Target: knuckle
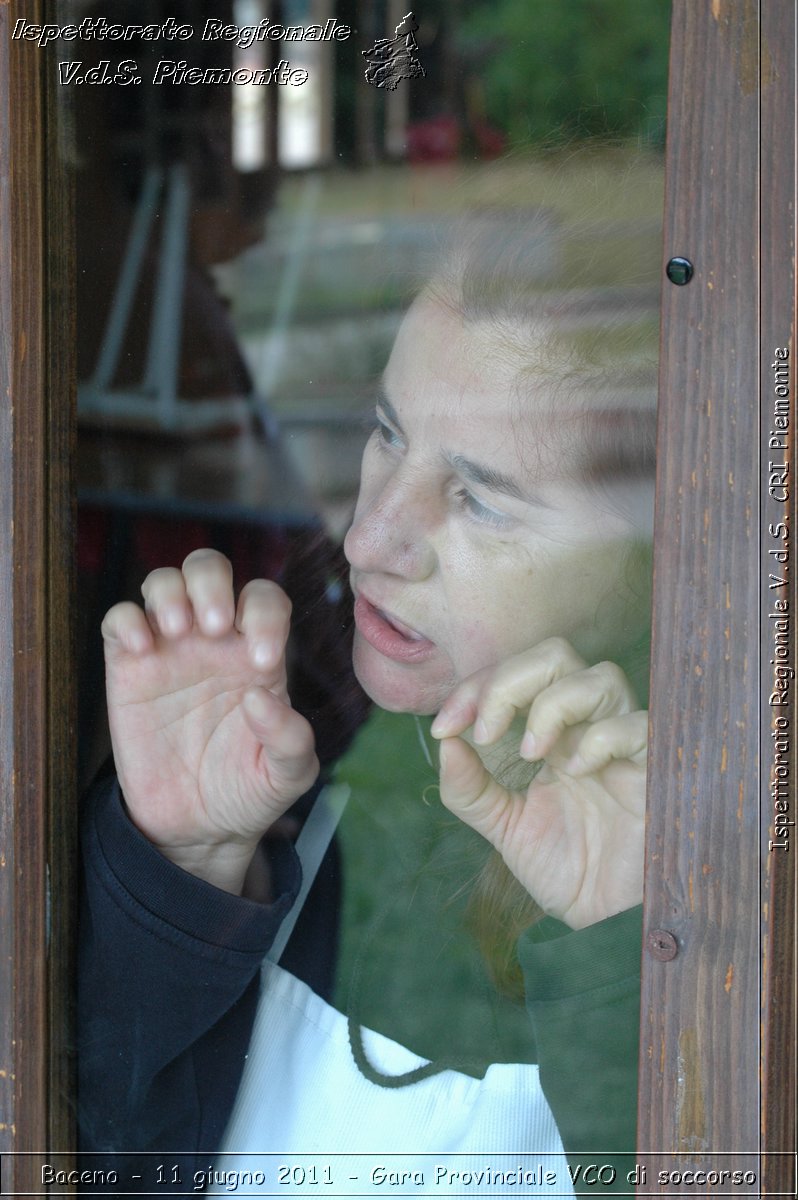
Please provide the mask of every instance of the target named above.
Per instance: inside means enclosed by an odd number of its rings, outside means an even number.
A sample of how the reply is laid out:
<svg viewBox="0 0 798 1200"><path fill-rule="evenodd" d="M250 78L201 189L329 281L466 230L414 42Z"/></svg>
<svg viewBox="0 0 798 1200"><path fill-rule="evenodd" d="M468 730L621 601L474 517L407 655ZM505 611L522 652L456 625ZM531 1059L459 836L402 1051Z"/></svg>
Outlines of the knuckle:
<svg viewBox="0 0 798 1200"><path fill-rule="evenodd" d="M106 612L101 623L101 633L103 637L109 637L114 635L124 620L125 605L121 603L115 605Z"/></svg>
<svg viewBox="0 0 798 1200"><path fill-rule="evenodd" d="M600 726L592 726L585 735L582 743L584 751L588 752L594 756L600 756L610 750L617 742L617 738L612 735L607 729Z"/></svg>
<svg viewBox="0 0 798 1200"><path fill-rule="evenodd" d="M232 566L229 559L220 552L212 548L198 548L187 555L182 564L183 571L206 567L213 569L222 568L232 576Z"/></svg>
<svg viewBox="0 0 798 1200"><path fill-rule="evenodd" d="M552 722L556 725L560 712L560 708L556 692L552 696L552 689L549 688L535 697L530 706L527 718L527 726L541 733L545 731Z"/></svg>
<svg viewBox="0 0 798 1200"><path fill-rule="evenodd" d="M485 704L491 707L514 707L518 695L524 693L534 663L529 661L524 653L504 660L493 666L484 669L478 679L478 703L481 709Z"/></svg>
<svg viewBox="0 0 798 1200"><path fill-rule="evenodd" d="M478 711L483 712L486 707L492 707L502 702L505 684L500 667L490 668L488 672L480 682L475 696L475 700Z"/></svg>
<svg viewBox="0 0 798 1200"><path fill-rule="evenodd" d="M498 696L505 694L510 696L526 677L528 665L523 655L502 661L494 667L490 668L482 688Z"/></svg>
<svg viewBox="0 0 798 1200"><path fill-rule="evenodd" d="M564 637L558 635L547 639L541 643L539 648L545 659L554 666L575 662L579 659L572 646Z"/></svg>
<svg viewBox="0 0 798 1200"><path fill-rule="evenodd" d="M607 660L597 663L592 669L593 673L603 682L617 690L626 690L626 678L624 673L617 663Z"/></svg>
<svg viewBox="0 0 798 1200"><path fill-rule="evenodd" d="M303 757L312 756L315 760L315 738L310 724L303 718L299 716L296 731L296 757Z"/></svg>
<svg viewBox="0 0 798 1200"><path fill-rule="evenodd" d="M245 600L256 598L267 602L272 609L288 618L292 611L292 604L286 593L276 582L265 579L249 580L242 590L241 598Z"/></svg>
<svg viewBox="0 0 798 1200"><path fill-rule="evenodd" d="M107 648L114 642L122 640L125 636L146 624L146 619L143 611L138 605L130 601L123 601L113 606L105 615L100 626L100 631Z"/></svg>
<svg viewBox="0 0 798 1200"><path fill-rule="evenodd" d="M641 749L647 748L649 739L649 720L647 711L640 711L630 715L629 724L637 741L638 747Z"/></svg>
<svg viewBox="0 0 798 1200"><path fill-rule="evenodd" d="M305 786L308 787L314 782L318 775L320 770L320 764L317 756L314 750L310 755L308 761L307 769L305 773Z"/></svg>
<svg viewBox="0 0 798 1200"><path fill-rule="evenodd" d="M174 568L170 567L160 567L152 570L145 578L141 586L141 592L145 599L150 599L154 592L168 584L175 581L176 572Z"/></svg>

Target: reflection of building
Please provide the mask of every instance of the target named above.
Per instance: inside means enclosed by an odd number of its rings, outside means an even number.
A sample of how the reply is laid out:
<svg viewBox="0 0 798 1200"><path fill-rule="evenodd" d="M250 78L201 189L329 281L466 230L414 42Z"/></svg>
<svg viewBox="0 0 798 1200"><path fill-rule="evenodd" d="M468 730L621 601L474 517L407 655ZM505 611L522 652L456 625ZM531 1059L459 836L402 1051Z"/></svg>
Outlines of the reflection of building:
<svg viewBox="0 0 798 1200"><path fill-rule="evenodd" d="M159 26L168 18L195 31L178 52L162 41L126 41L125 50L138 64L145 85L108 88L75 87L79 190L78 237L82 269L78 280L80 409L83 418L99 414L119 422L173 429L211 427L242 419L229 401L249 394L251 382L207 270L261 239L278 170L332 163L334 131L347 123L347 113L333 93L334 78L355 100L358 149L370 159L377 128L372 89L364 84L355 20L363 8L361 0L336 5L336 13L352 10L351 25L332 16L333 0L222 0L217 4L148 0L143 12L129 0L121 0L113 15L122 24L127 16ZM207 84L152 86L155 69L166 53L187 59L189 69L265 71L285 59L309 76L301 86ZM404 154L408 96L405 90L379 97L386 152ZM281 28L344 26L349 37L323 40L251 36L263 25ZM108 53L104 42L90 40L80 45L87 69ZM238 32L238 36L205 40L201 35L207 19ZM393 19L401 6L392 0L375 7ZM96 4L76 15L94 15Z"/></svg>
<svg viewBox="0 0 798 1200"><path fill-rule="evenodd" d="M123 422L171 428L194 427L204 419L201 407L187 414L179 407L186 400L205 405L206 424L228 420L217 402L247 395L251 382L207 270L211 265L229 259L262 236L264 215L271 205L275 176L263 163L245 173L234 164L232 96L238 89L224 85L155 87L151 82L156 65L165 53L162 41L125 42L126 53L140 65L141 87L74 88L78 162L78 363L81 415L98 414ZM206 5L148 0L144 12L123 0L113 12L121 24L127 15L159 25L169 16L195 30L183 53L197 67L225 67L234 64L230 42L205 42L198 37ZM103 42L85 41L80 48L87 67L109 54ZM234 11L230 0L213 5L213 15L229 21Z"/></svg>
<svg viewBox="0 0 798 1200"><path fill-rule="evenodd" d="M278 176L278 96L302 91L302 87L262 86L257 90L273 102L259 117L235 99L250 88L231 84L153 85L154 69L163 58L185 59L191 68L222 70L300 60L277 41L258 42L260 58L247 63L230 39L202 40L206 17L231 25L274 16L278 5L227 0L117 0L112 14L119 23L160 25L169 18L194 30L179 51L164 41L125 42L125 55L139 63L141 87L75 87L79 377L78 568L85 631L81 651L81 749L84 771L94 765L103 741L101 716L102 666L97 632L103 611L120 598L137 599L141 580L154 565L179 564L192 549L213 544L232 558L239 579L263 576L280 579L293 598L301 630L292 667L297 703L314 720L320 744L334 741L353 719L337 709L330 681L334 672L349 676L349 656L341 632L347 612L335 613L346 592L325 592L341 565L269 419L265 404L255 399L251 376L210 270L262 239ZM89 39L79 46L86 70L110 55L105 43ZM77 19L96 13L94 7L75 14Z"/></svg>
<svg viewBox="0 0 798 1200"><path fill-rule="evenodd" d="M308 71L307 81L300 86L280 89L252 85L234 88L233 113L234 162L240 170L250 171L273 163L286 168L300 168L332 163L333 159L333 135L334 103L333 89L335 42L330 40L296 40L280 43L280 52L293 68ZM275 5L266 0L233 0L233 23L240 27L257 27L264 18L285 26L324 26L333 16L333 0L285 0ZM255 40L248 46L233 46L234 64L256 70L266 66L272 42Z"/></svg>

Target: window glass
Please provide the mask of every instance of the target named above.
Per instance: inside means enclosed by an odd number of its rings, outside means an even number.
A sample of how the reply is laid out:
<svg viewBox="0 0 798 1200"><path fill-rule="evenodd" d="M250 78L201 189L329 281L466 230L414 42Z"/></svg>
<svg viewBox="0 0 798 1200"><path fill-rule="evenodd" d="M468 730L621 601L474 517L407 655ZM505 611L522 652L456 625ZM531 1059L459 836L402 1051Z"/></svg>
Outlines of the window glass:
<svg viewBox="0 0 798 1200"><path fill-rule="evenodd" d="M519 1153L525 1170L552 1173L567 1193L577 1152L600 1146L616 1173L634 1144L661 211L669 3L426 0L411 13L393 0L226 0L98 6L73 2L68 18L79 32L59 43L61 82L73 101L77 190L79 406L80 747L87 850L81 1005L81 1134L84 1150L170 1152L184 1182L205 1169L267 1170L257 1154L318 1152L302 1169L338 1171L330 1154L383 1152L399 1171L422 1172L427 1151L452 1171L484 1154ZM105 635L117 785L112 781L100 625ZM298 891L297 839L309 896Z"/></svg>

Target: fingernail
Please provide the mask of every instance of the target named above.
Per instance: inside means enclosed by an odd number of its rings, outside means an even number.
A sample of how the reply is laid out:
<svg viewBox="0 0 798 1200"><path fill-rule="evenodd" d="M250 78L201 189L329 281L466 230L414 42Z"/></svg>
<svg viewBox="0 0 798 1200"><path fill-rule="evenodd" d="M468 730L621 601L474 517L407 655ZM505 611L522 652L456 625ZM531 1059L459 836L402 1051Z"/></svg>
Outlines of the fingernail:
<svg viewBox="0 0 798 1200"><path fill-rule="evenodd" d="M460 714L459 710L455 709L454 710L442 709L435 717L430 728L430 734L435 737L440 737L445 736L453 731L457 724Z"/></svg>
<svg viewBox="0 0 798 1200"><path fill-rule="evenodd" d="M182 633L185 627L185 621L183 612L179 609L172 608L165 610L160 619L160 623L164 633L174 635Z"/></svg>
<svg viewBox="0 0 798 1200"><path fill-rule="evenodd" d="M251 715L254 719L262 722L265 720L264 705L263 699L259 690L251 689L244 694L244 703Z"/></svg>
<svg viewBox="0 0 798 1200"><path fill-rule="evenodd" d="M520 756L525 759L534 760L540 757L540 753L539 748L540 744L538 739L531 731L526 731L522 739L519 750Z"/></svg>
<svg viewBox="0 0 798 1200"><path fill-rule="evenodd" d="M224 629L226 622L225 614L222 609L215 607L211 607L205 612L204 624L207 632L212 633L216 633L220 632Z"/></svg>
<svg viewBox="0 0 798 1200"><path fill-rule="evenodd" d="M488 727L483 718L478 718L474 725L473 737L475 742L479 744L482 744L488 741L490 736Z"/></svg>
<svg viewBox="0 0 798 1200"><path fill-rule="evenodd" d="M442 771L446 769L448 752L448 741L444 740L440 742L439 749L439 764Z"/></svg>
<svg viewBox="0 0 798 1200"><path fill-rule="evenodd" d="M451 696L436 716L432 723L430 730L431 735L437 737L454 735L459 733L471 723L473 708L471 704L458 701L452 701Z"/></svg>
<svg viewBox="0 0 798 1200"><path fill-rule="evenodd" d="M134 630L129 636L128 643L130 652L137 655L144 653L149 648L150 642L146 634L138 630Z"/></svg>
<svg viewBox="0 0 798 1200"><path fill-rule="evenodd" d="M565 773L574 776L578 776L584 774L588 768L588 764L578 755L575 755L564 764L563 769Z"/></svg>
<svg viewBox="0 0 798 1200"><path fill-rule="evenodd" d="M268 641L260 641L254 645L252 652L252 661L256 668L263 670L275 664L278 656L278 651L275 643Z"/></svg>

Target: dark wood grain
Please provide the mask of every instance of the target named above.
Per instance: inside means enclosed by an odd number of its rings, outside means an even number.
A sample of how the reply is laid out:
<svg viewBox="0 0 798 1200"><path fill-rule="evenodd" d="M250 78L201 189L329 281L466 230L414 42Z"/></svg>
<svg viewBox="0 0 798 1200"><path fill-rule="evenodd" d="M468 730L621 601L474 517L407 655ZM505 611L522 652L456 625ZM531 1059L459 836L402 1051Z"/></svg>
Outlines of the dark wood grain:
<svg viewBox="0 0 798 1200"><path fill-rule="evenodd" d="M760 878L767 849L761 838L759 800L761 459L758 393L761 366L759 237L760 99L789 83L776 77L773 57L760 56L759 5L753 0L674 0L664 234L665 260L683 254L695 265L695 276L684 288L664 282L655 574L652 728L645 928L670 931L678 942L678 955L664 963L646 955L643 980L639 1140L651 1193L696 1194L696 1185L659 1185L657 1171L729 1167L760 1172ZM764 0L771 31L789 35L790 0ZM783 130L763 129L762 164L774 157Z"/></svg>
<svg viewBox="0 0 798 1200"><path fill-rule="evenodd" d="M39 61L35 49L10 40L16 5L0 9L0 139L3 151L0 251L2 257L0 315L3 366L0 486L3 490L2 559L11 565L2 578L2 710L3 832L2 991L3 1145L8 1149L33 1149L46 1143L46 1063L45 872L46 867L44 795L46 727L45 703L45 596L42 589L45 548L43 503L44 483L42 452L44 433L42 346L42 161L38 133L41 128ZM24 1190L26 1163L18 1158L11 1166L14 1187Z"/></svg>
<svg viewBox="0 0 798 1200"><path fill-rule="evenodd" d="M70 985L67 971L72 880L74 806L70 638L71 525L69 467L72 414L70 372L72 336L68 323L70 276L64 250L71 238L59 169L52 90L46 83L51 60L32 43L10 39L15 19L43 20L43 5L11 3L0 8L0 500L0 558L3 564L0 603L0 960L0 1149L43 1150L55 1139L65 1148L72 1140L66 1114L72 1101L66 1058ZM36 1187L34 1159L22 1157L3 1161L3 1187L12 1194ZM48 871L57 893L48 944Z"/></svg>
<svg viewBox="0 0 798 1200"><path fill-rule="evenodd" d="M71 93L57 84L55 54L43 61L43 138L45 185L44 257L45 395L47 435L45 513L47 532L45 568L47 583L47 742L46 819L48 860L52 898L48 962L47 1148L65 1153L76 1146L75 1112L76 1078L74 1055L74 972L77 917L77 796L76 785L77 733L75 619L75 568L76 514L75 491L76 425L75 233L69 135ZM55 21L62 6L44 3L48 21ZM68 1167L67 1158L58 1159L60 1167Z"/></svg>

